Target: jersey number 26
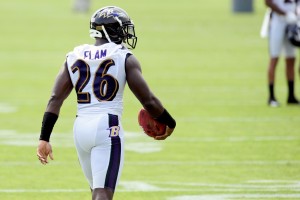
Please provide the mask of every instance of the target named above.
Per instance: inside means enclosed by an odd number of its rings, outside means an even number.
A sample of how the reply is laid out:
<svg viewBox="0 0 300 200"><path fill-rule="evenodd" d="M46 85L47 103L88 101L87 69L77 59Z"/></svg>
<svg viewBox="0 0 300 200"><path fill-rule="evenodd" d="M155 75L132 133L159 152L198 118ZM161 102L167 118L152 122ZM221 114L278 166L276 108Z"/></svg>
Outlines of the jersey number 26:
<svg viewBox="0 0 300 200"><path fill-rule="evenodd" d="M112 101L115 97L117 93L119 88L119 84L117 80L111 75L107 73L108 69L115 64L112 59L108 59L100 63L97 69L93 78L93 82L92 89L93 87L93 92L98 101ZM90 70L90 66L86 62L82 60L77 60L71 68L73 74L74 73L79 72L78 79L75 86L75 89L77 93L77 99L78 103L90 103L91 97L89 92L83 92L83 90L86 86L90 80L91 76Z"/></svg>

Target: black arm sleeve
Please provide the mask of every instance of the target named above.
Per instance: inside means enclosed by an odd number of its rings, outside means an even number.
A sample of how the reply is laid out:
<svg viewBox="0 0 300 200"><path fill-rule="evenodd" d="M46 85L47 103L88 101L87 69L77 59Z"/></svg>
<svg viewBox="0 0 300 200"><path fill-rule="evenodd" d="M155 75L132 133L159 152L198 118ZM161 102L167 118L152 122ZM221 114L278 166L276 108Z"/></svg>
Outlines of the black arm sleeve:
<svg viewBox="0 0 300 200"><path fill-rule="evenodd" d="M176 127L176 122L168 112L165 108L163 112L158 118L157 116L156 120L162 123L167 125L168 127L173 129L174 128Z"/></svg>
<svg viewBox="0 0 300 200"><path fill-rule="evenodd" d="M51 133L52 133L53 128L58 118L58 115L49 112L45 112L44 115L42 124L40 138L38 139L43 140L49 142Z"/></svg>

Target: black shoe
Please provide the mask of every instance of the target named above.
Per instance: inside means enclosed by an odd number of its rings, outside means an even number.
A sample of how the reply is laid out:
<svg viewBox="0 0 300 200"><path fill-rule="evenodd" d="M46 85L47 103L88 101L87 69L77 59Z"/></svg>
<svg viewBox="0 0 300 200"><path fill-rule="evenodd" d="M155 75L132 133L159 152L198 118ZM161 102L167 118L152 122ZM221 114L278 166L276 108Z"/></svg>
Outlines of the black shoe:
<svg viewBox="0 0 300 200"><path fill-rule="evenodd" d="M287 103L287 104L296 105L300 105L300 102L294 97L290 98L288 98Z"/></svg>
<svg viewBox="0 0 300 200"><path fill-rule="evenodd" d="M300 105L300 102L295 98L289 98L287 102L287 104L292 105Z"/></svg>

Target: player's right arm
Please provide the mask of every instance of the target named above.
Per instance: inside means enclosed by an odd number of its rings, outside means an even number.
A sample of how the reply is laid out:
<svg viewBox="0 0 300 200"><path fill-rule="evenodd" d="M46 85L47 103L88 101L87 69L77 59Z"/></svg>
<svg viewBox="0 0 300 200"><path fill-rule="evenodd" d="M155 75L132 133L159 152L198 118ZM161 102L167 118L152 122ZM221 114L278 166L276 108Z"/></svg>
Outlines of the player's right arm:
<svg viewBox="0 0 300 200"><path fill-rule="evenodd" d="M48 103L46 110L44 114L39 142L37 150L37 154L38 158L42 164L48 164L48 159L47 161L48 155L53 161L52 149L51 145L49 142L51 133L54 126L58 117L60 109L64 101L69 95L72 90L73 86L68 72L67 65L68 64L64 63L55 81L51 96Z"/></svg>
<svg viewBox="0 0 300 200"><path fill-rule="evenodd" d="M156 140L163 140L167 138L167 137L171 135L176 125L175 121L163 106L159 100L151 91L148 85L143 77L140 64L134 55L130 55L126 60L126 64L125 68L126 72L126 79L129 87L134 94L143 106L150 114L154 118L163 123L167 125L166 133L161 136L156 136Z"/></svg>
<svg viewBox="0 0 300 200"><path fill-rule="evenodd" d="M271 11L273 11L279 14L279 15L283 15L285 18L285 22L286 20L287 24L293 24L297 23L298 19L296 15L296 12L295 11L285 10L279 6L275 3L274 4L274 0L265 0L265 4L273 10Z"/></svg>
<svg viewBox="0 0 300 200"><path fill-rule="evenodd" d="M59 74L58 74L52 90L52 93L47 106L46 111L47 112L53 113L57 115L59 115L59 112L62 105L64 101L69 95L71 92L73 88L73 87L70 76L68 71L66 61L63 66L61 68Z"/></svg>
<svg viewBox="0 0 300 200"><path fill-rule="evenodd" d="M276 12L281 15L285 15L286 14L284 10L282 10L275 2L274 4L274 0L265 0L265 4L272 9L272 11Z"/></svg>

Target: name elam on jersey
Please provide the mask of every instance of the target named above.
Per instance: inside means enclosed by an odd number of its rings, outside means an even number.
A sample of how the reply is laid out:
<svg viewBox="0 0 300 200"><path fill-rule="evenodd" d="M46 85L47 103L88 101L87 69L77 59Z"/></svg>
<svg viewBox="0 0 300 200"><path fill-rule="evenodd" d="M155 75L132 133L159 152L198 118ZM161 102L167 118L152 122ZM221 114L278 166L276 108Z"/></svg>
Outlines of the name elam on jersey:
<svg viewBox="0 0 300 200"><path fill-rule="evenodd" d="M82 53L84 53L83 55L84 59L95 60L102 59L100 58L106 57L107 53L107 49L102 49L100 50L98 49L93 51L91 50L87 50Z"/></svg>

